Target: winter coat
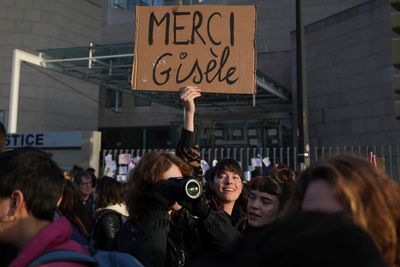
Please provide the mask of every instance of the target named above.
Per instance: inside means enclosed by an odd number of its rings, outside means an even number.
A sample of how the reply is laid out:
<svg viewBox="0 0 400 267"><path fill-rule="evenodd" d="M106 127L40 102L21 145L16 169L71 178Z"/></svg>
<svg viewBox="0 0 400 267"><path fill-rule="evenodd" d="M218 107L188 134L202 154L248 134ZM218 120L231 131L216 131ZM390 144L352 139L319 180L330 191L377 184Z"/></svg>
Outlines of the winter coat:
<svg viewBox="0 0 400 267"><path fill-rule="evenodd" d="M54 221L49 224L28 242L28 243L11 263L8 267L15 267L28 266L30 262L31 262L46 252L53 250L66 249L75 251L90 255L87 249L71 239L72 230L69 221L64 217L62 217ZM85 264L70 262L54 262L45 265L48 267L81 267L86 266Z"/></svg>
<svg viewBox="0 0 400 267"><path fill-rule="evenodd" d="M193 260L209 252L216 253L221 253L229 249L240 236L239 232L234 228L226 214L222 212L210 211L209 215L203 220L194 217L186 211L182 209L171 216L170 222L168 212L150 210L146 213L143 219L138 221L129 221L123 224L114 241L116 250L128 253L136 257L147 267L153 267L172 266L176 267L189 266Z"/></svg>
<svg viewBox="0 0 400 267"><path fill-rule="evenodd" d="M233 226L238 232L243 233L247 226L247 216L240 206L241 205L236 205L236 202L231 215L230 215L225 212L222 207L218 204L218 200L214 197L210 197L210 206L213 210L221 212L224 212L226 216L230 219L230 221Z"/></svg>
<svg viewBox="0 0 400 267"><path fill-rule="evenodd" d="M203 258L196 262L192 267L243 267L275 266L286 267L353 267L357 266L368 267L386 267L383 259L374 242L368 234L357 226L348 218L321 212L315 212L297 211L275 223L256 229L239 240L228 253Z"/></svg>
<svg viewBox="0 0 400 267"><path fill-rule="evenodd" d="M123 223L125 222L128 215L125 204L117 204L115 205L111 205L103 209L99 210L96 214L96 220L94 228L92 232L92 244L96 249L107 250L113 250L113 239Z"/></svg>
<svg viewBox="0 0 400 267"><path fill-rule="evenodd" d="M85 247L88 247L89 243L88 242L89 236L83 224L77 216L73 214L69 214L61 212L61 210L56 210L55 217L54 215L54 220L58 219L63 216L64 217L68 220L71 225L72 229L72 234L71 238L80 244Z"/></svg>
<svg viewBox="0 0 400 267"><path fill-rule="evenodd" d="M76 215L82 223L85 228L86 232L89 233L91 232L94 225L94 206L94 202L93 195L91 195L88 200L84 202L80 200L77 201L74 205L74 210Z"/></svg>
<svg viewBox="0 0 400 267"><path fill-rule="evenodd" d="M217 253L221 253L229 249L240 236L239 232L232 224L231 219L226 213L212 210L209 212L208 216L202 219L195 217L183 208L169 215L167 211L157 210L147 210L142 219L134 221L128 221L124 223L114 240L116 250L128 253L136 257L147 267L159 267L168 266L175 267L190 266L192 261L208 252ZM194 133L183 129L175 154L184 160L192 167L194 177L200 181L202 180L202 171L200 163L200 150L198 146L194 144Z"/></svg>

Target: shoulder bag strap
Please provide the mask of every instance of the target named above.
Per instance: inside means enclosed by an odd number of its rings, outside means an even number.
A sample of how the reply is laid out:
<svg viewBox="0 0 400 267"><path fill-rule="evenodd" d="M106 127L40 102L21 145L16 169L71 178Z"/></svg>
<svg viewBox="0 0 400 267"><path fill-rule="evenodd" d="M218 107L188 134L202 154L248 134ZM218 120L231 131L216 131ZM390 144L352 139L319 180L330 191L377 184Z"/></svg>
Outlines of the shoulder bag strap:
<svg viewBox="0 0 400 267"><path fill-rule="evenodd" d="M40 256L30 263L28 267L36 267L46 263L62 261L72 262L91 263L95 264L96 260L92 257L79 252L74 251L70 250L54 250L45 253Z"/></svg>

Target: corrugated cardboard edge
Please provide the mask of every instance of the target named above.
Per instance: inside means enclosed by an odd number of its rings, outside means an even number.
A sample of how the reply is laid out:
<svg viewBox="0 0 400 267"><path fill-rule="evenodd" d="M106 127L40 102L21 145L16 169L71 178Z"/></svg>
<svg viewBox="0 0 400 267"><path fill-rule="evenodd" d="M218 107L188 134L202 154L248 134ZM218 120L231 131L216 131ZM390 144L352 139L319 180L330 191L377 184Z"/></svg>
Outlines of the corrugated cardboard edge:
<svg viewBox="0 0 400 267"><path fill-rule="evenodd" d="M256 72L257 68L257 52L256 41L257 23L257 9L256 5L252 5L253 7L254 17L255 21L254 24L253 43L254 48L253 57L254 64L253 65L254 69L253 70L253 87L254 85L253 94L254 96L257 92Z"/></svg>
<svg viewBox="0 0 400 267"><path fill-rule="evenodd" d="M228 5L226 6L239 7L246 7L251 8L253 13L252 15L254 18L254 30L252 39L253 45L253 53L252 57L253 63L252 76L253 84L251 85L253 90L252 91L244 90L244 88L238 88L238 90L237 91L228 93L229 94L236 94L251 95L255 95L257 90L256 74L257 66L257 59L256 38L257 19L256 6L256 5ZM222 93L217 92L220 94ZM214 92L209 92L212 93Z"/></svg>
<svg viewBox="0 0 400 267"><path fill-rule="evenodd" d="M136 60L137 58L138 52L137 54L138 46L139 41L138 43L139 21L139 13L140 15L139 9L141 8L140 6L136 6L135 13L135 31L134 48L134 52L133 59L134 63L133 65L131 79L131 87L133 90L137 90L136 86L137 76L137 72L134 70L136 70L138 66L137 64L138 60Z"/></svg>
<svg viewBox="0 0 400 267"><path fill-rule="evenodd" d="M256 36L257 30L257 6L255 5L253 5L254 9L253 8L254 16L254 32L253 36L254 50L253 61L254 59L253 79L254 87L253 94L255 95L257 92L257 75L256 77L257 69L257 46L256 44L257 40Z"/></svg>

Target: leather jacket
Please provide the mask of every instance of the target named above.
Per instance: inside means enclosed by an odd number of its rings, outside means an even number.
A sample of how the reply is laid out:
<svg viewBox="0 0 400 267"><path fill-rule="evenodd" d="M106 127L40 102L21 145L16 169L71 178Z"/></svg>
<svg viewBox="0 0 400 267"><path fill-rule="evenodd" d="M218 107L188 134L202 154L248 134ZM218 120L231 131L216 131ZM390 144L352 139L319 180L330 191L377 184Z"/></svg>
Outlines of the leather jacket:
<svg viewBox="0 0 400 267"><path fill-rule="evenodd" d="M113 250L113 240L116 234L119 230L122 224L126 221L126 217L120 213L114 210L108 209L104 209L98 213L96 217L97 217L94 228L92 232L91 244L94 248L104 250Z"/></svg>

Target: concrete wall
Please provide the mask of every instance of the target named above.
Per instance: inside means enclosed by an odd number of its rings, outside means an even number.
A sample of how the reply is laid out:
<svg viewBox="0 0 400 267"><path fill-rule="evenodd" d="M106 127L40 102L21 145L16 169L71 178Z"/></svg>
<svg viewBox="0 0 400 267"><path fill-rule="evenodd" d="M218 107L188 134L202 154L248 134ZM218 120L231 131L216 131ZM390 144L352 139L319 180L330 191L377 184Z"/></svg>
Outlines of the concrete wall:
<svg viewBox="0 0 400 267"><path fill-rule="evenodd" d="M8 121L8 114L12 51L16 48L36 54L38 49L84 46L88 46L90 40L98 44L101 40L101 29L102 7L94 1L74 0L69 1L53 0L8 0L0 2L0 110L6 110L6 126ZM98 87L94 85L70 78L42 68L33 67L24 64L21 70L21 75L19 113L17 131L44 131L67 130L96 130L98 125Z"/></svg>
<svg viewBox="0 0 400 267"><path fill-rule="evenodd" d="M306 27L306 61L308 88L309 129L311 145L357 145L380 144L397 144L400 131L400 121L395 119L394 110L394 103L395 95L392 89L392 78L393 72L391 52L391 41L392 35L390 23L390 15L391 9L387 0L374 0L315 23Z"/></svg>

